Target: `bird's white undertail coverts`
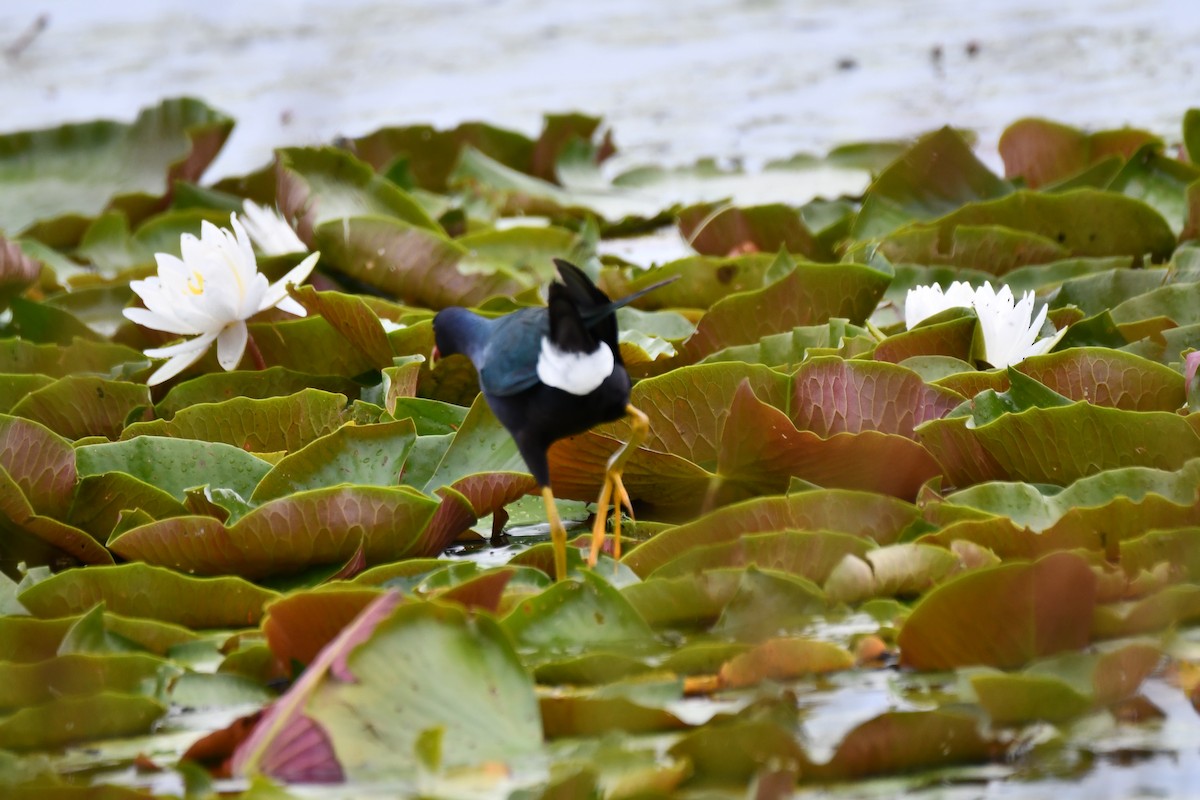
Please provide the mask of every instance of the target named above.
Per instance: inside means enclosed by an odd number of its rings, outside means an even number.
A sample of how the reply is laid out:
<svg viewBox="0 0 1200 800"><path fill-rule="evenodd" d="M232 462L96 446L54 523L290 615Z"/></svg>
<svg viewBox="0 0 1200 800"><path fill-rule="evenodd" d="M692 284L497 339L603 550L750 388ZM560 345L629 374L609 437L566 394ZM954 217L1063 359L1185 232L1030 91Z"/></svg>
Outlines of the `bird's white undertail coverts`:
<svg viewBox="0 0 1200 800"><path fill-rule="evenodd" d="M599 342L596 350L590 353L572 352L559 349L548 337L543 337L537 364L538 379L545 384L577 396L584 396L595 390L612 374L615 364L612 351L605 342Z"/></svg>

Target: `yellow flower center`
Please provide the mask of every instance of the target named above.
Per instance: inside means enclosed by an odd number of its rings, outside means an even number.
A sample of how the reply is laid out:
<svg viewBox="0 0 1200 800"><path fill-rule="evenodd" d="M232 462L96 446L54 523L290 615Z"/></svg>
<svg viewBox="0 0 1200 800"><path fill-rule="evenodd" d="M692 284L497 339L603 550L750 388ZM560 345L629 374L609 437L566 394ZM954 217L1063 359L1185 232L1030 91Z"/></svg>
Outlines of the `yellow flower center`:
<svg viewBox="0 0 1200 800"><path fill-rule="evenodd" d="M204 276L198 271L193 271L192 276L187 283L188 290L194 295L201 295L204 290Z"/></svg>

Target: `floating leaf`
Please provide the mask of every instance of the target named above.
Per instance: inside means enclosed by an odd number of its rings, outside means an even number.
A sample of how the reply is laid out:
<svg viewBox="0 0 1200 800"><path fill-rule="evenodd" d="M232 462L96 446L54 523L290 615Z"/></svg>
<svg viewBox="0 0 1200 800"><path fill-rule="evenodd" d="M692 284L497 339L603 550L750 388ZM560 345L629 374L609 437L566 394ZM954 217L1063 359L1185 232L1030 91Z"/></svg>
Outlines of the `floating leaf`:
<svg viewBox="0 0 1200 800"><path fill-rule="evenodd" d="M16 243L0 236L0 309L7 308L12 299L23 293L38 277L42 269L41 264L24 253Z"/></svg>
<svg viewBox="0 0 1200 800"><path fill-rule="evenodd" d="M681 363L691 363L725 347L754 342L767 335L790 330L798 326L820 324L836 317L860 324L871 313L889 282L888 276L869 267L849 264L825 265L801 262L784 277L761 289L732 295L716 303L700 321L695 334L684 343L679 359Z"/></svg>
<svg viewBox="0 0 1200 800"><path fill-rule="evenodd" d="M376 564L406 555L435 555L425 542L425 532L437 506L436 501L408 487L338 486L306 491L266 502L228 526L210 517L189 516L160 520L119 533L109 543L110 548L124 557L204 575L236 574L253 578L292 573L309 566L346 562L361 546L367 564Z"/></svg>
<svg viewBox="0 0 1200 800"><path fill-rule="evenodd" d="M1096 577L1081 556L1057 552L1032 563L1011 563L970 571L933 589L918 603L902 626L898 640L902 664L926 671L978 664L1007 668L1022 666L1035 658L1087 646L1096 593ZM993 612L998 606L1006 609L1002 615Z"/></svg>
<svg viewBox="0 0 1200 800"><path fill-rule="evenodd" d="M416 429L411 419L368 425L345 425L335 431L313 441L282 459L243 495L258 503L296 492L345 484L380 486L396 486L408 454L416 439Z"/></svg>
<svg viewBox="0 0 1200 800"><path fill-rule="evenodd" d="M441 229L409 194L392 182L375 174L371 167L344 150L325 148L285 148L277 150L277 203L284 216L295 221L295 226L301 238L312 244L314 230L324 222L355 217L378 215L393 216L411 225L439 233Z"/></svg>
<svg viewBox="0 0 1200 800"><path fill-rule="evenodd" d="M148 697L105 691L81 697L63 697L39 705L22 708L0 720L0 747L17 751L56 748L75 743L148 733L156 721L166 713L166 708L160 702Z"/></svg>
<svg viewBox="0 0 1200 800"><path fill-rule="evenodd" d="M243 627L257 624L262 615L264 604L279 595L235 577L197 578L159 567L135 563L99 568L68 570L44 580L21 593L20 600L33 614L48 617L82 613L101 601L115 613L177 623L194 628Z"/></svg>
<svg viewBox="0 0 1200 800"><path fill-rule="evenodd" d="M1190 458L1200 457L1200 436L1185 419L1167 412L1136 412L1095 406L1082 401L1062 408L1031 408L1018 414L1006 414L983 426L972 428L964 417L927 421L917 432L918 438L942 465L952 484L961 487L990 480L1019 480L1063 485L1107 469L1138 465L1175 470ZM1091 432L1081 438L1078 431Z"/></svg>
<svg viewBox="0 0 1200 800"><path fill-rule="evenodd" d="M701 204L681 210L677 215L680 232L696 251L704 255L725 256L737 253L754 252L776 253L782 249L818 261L832 261L832 254L822 247L802 219L798 211L783 204L737 207L727 205Z"/></svg>
<svg viewBox="0 0 1200 800"><path fill-rule="evenodd" d="M186 499L186 490L205 485L233 490L246 498L271 469L269 464L239 448L220 443L152 436L139 436L129 440L105 444L81 446L75 451L79 477L97 476L112 472L124 473L168 493L181 502Z"/></svg>
<svg viewBox="0 0 1200 800"><path fill-rule="evenodd" d="M1031 189L1068 178L1111 156L1127 158L1146 143L1159 142L1158 138L1146 132L1132 129L1101 131L1089 134L1069 126L1039 118L1025 118L1014 123L1005 130L999 141L999 152L1004 161L1008 178L1020 176Z"/></svg>
<svg viewBox="0 0 1200 800"><path fill-rule="evenodd" d="M872 547L872 543L862 537L829 531L781 531L758 534L744 534L734 540L707 545L696 545L665 563L648 576L664 578L700 574L713 568L754 566L804 577L818 584L823 584L831 572L846 555L862 556Z"/></svg>
<svg viewBox="0 0 1200 800"><path fill-rule="evenodd" d="M898 434L912 438L914 428L929 420L942 418L962 402L962 397L952 391L927 385L912 371L896 365L863 361L848 361L838 358L814 358L802 365L795 375L791 417L800 429L812 431L823 436L845 432L877 431Z"/></svg>
<svg viewBox="0 0 1200 800"><path fill-rule="evenodd" d="M371 363L380 368L391 364L394 353L383 326L375 312L359 297L335 292L317 292L310 286L293 286L289 287L289 294L311 314L319 314Z"/></svg>
<svg viewBox="0 0 1200 800"><path fill-rule="evenodd" d="M99 121L5 136L0 149L5 155L0 161L0 176L7 188L4 204L0 205L0 228L10 233L20 232L39 220L65 216L72 233L61 233L53 244L73 245L82 233L83 217L93 216L110 206L143 215L157 205L175 178L198 180L233 128L233 120L193 99L166 99L159 106L143 109L133 124Z"/></svg>
<svg viewBox="0 0 1200 800"><path fill-rule="evenodd" d="M917 518L917 508L900 500L864 492L828 489L752 500L721 509L692 522L665 531L639 546L622 560L639 575L646 576L679 554L693 547L736 540L742 534L789 529L842 531L884 544L895 542L903 530Z"/></svg>
<svg viewBox="0 0 1200 800"><path fill-rule="evenodd" d="M0 709L8 710L45 703L57 697L87 695L107 691L154 696L164 690L168 680L181 674L182 670L159 658L144 654L130 653L111 655L72 654L60 655L43 661L20 664L0 662Z"/></svg>
<svg viewBox="0 0 1200 800"><path fill-rule="evenodd" d="M990 172L978 159L958 132L947 127L921 138L906 152L879 174L867 191L862 208L855 222L851 237L859 240L880 237L909 222L940 217L972 201L1001 197L1012 191L1011 186Z"/></svg>
<svg viewBox="0 0 1200 800"><path fill-rule="evenodd" d="M121 435L122 440L144 435L178 437L230 444L252 452L272 452L297 450L314 440L336 430L344 421L346 397L309 388L292 395L262 399L236 398L224 402L195 405L178 412L173 419L138 423L128 426Z"/></svg>
<svg viewBox="0 0 1200 800"><path fill-rule="evenodd" d="M61 515L71 496L76 479L76 458L70 444L41 424L20 418L0 415L0 464L10 475L37 513Z"/></svg>
<svg viewBox="0 0 1200 800"><path fill-rule="evenodd" d="M502 625L520 646L545 648L565 648L583 643L598 644L631 643L644 642L652 636L645 621L619 592L597 575L584 571L580 581L560 581L534 598L522 602L505 617Z"/></svg>
<svg viewBox="0 0 1200 800"><path fill-rule="evenodd" d="M467 253L460 245L446 238L396 220L376 217L361 217L342 221L332 221L319 226L315 233L316 246L334 267L348 275L407 303L435 309L453 305L475 306L492 297L512 295L527 287L528 283L504 272L466 273L457 266Z"/></svg>
<svg viewBox="0 0 1200 800"><path fill-rule="evenodd" d="M117 439L131 414L140 408L147 408L151 405L149 389L143 384L120 381L113 381L91 376L66 376L47 386L31 393L10 410L13 415L27 418L41 423L68 439L78 439L91 435L100 435L110 439Z"/></svg>
<svg viewBox="0 0 1200 800"><path fill-rule="evenodd" d="M854 662L853 656L841 647L823 641L797 638L780 638L768 640L726 662L720 669L720 677L723 685L733 688L753 685L764 680L786 681L809 675L848 669L852 667Z"/></svg>

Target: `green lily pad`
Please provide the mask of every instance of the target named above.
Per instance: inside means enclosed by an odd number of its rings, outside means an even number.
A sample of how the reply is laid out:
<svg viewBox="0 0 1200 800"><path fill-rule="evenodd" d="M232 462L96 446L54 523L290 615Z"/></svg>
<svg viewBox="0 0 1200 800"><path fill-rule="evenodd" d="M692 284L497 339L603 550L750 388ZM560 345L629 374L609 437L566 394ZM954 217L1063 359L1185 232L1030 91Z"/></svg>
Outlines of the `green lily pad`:
<svg viewBox="0 0 1200 800"><path fill-rule="evenodd" d="M39 705L22 708L0 720L0 747L16 751L57 748L70 744L149 732L156 721L166 713L166 707L158 701L145 696L104 691L80 697L61 697Z"/></svg>
<svg viewBox="0 0 1200 800"><path fill-rule="evenodd" d="M949 669L977 664L1006 668L1021 666L1036 658L1087 646L1096 593L1096 577L1081 556L1057 552L1032 563L1011 563L970 571L933 589L916 605L901 629L898 640L902 664L924 670ZM993 612L998 606L1006 609L1002 615Z"/></svg>
<svg viewBox="0 0 1200 800"><path fill-rule="evenodd" d="M411 419L368 425L345 425L286 456L267 472L243 495L258 503L302 491L345 484L380 486L397 486L408 454L416 439L416 429Z"/></svg>
<svg viewBox="0 0 1200 800"><path fill-rule="evenodd" d="M273 452L298 450L313 441L336 430L345 420L345 396L313 389L306 389L289 396L260 399L236 398L223 402L194 405L178 412L173 419L134 423L120 434L123 440L146 435L175 437L230 444L252 452Z"/></svg>
<svg viewBox="0 0 1200 800"><path fill-rule="evenodd" d="M234 125L232 120L198 101L186 98L164 100L159 106L143 109L134 124L98 121L6 136L0 150L6 154L0 161L0 175L8 189L0 213L0 229L15 234L43 220L43 228L58 217L59 233L50 244L71 246L82 235L85 220L112 206L142 217L162 201L158 199L170 190L170 178L198 179L218 151Z"/></svg>
<svg viewBox="0 0 1200 800"><path fill-rule="evenodd" d="M535 597L518 605L502 620L505 629L520 646L539 648L562 649L585 643L592 644L641 643L651 639L652 633L646 622L620 593L599 576L585 571L580 581L561 581Z"/></svg>
<svg viewBox="0 0 1200 800"><path fill-rule="evenodd" d="M1052 408L1031 408L1016 414L1006 414L980 427L972 427L966 418L950 418L928 421L917 430L918 440L925 445L943 467L951 483L959 488L991 480L1018 480L1063 485L1104 470L1132 466L1178 469L1185 461L1200 456L1200 437L1186 419L1168 412L1138 412L1095 406L1086 402ZM1077 433L1082 430L1095 432L1081 439Z"/></svg>
<svg viewBox="0 0 1200 800"><path fill-rule="evenodd" d="M359 389L358 384L347 378L336 375L323 376L299 372L277 366L258 371L212 372L173 385L165 396L155 406L156 415L164 419L170 419L181 410L202 403L217 403L238 397L259 399L291 395L308 388L345 395L351 398Z"/></svg>
<svg viewBox="0 0 1200 800"><path fill-rule="evenodd" d="M53 576L27 589L19 595L20 601L34 614L45 617L64 616L83 612L103 601L114 613L176 623L195 628L242 627L258 624L264 604L279 595L235 577L197 578L147 564L133 563L107 567L65 571Z"/></svg>
<svg viewBox="0 0 1200 800"><path fill-rule="evenodd" d="M866 266L849 264L829 265L802 262L782 278L763 288L729 296L713 305L698 324L695 334L684 343L678 359L680 363L692 363L725 347L755 342L764 336L790 330L796 327L824 323L833 318L845 318L856 324L863 322L874 309L890 279L886 274Z"/></svg>
<svg viewBox="0 0 1200 800"><path fill-rule="evenodd" d="M881 237L910 222L940 217L970 202L1001 197L1013 191L1010 185L990 172L978 159L958 132L947 127L921 138L905 153L879 174L868 190L851 235L858 240Z"/></svg>
<svg viewBox="0 0 1200 800"><path fill-rule="evenodd" d="M111 472L124 473L168 493L181 502L186 500L186 489L205 485L230 489L248 497L259 482L272 468L269 464L239 448L221 443L153 436L139 436L129 440L105 444L81 446L75 452L79 477L97 476Z"/></svg>
<svg viewBox="0 0 1200 800"><path fill-rule="evenodd" d="M109 691L154 697L164 692L168 680L181 674L182 670L157 657L143 654L130 653L113 655L67 654L38 662L18 664L0 662L0 709L10 710L44 703L60 696L77 696Z"/></svg>
<svg viewBox="0 0 1200 800"><path fill-rule="evenodd" d="M294 220L299 236L312 245L314 230L324 222L362 216L393 216L411 225L441 234L441 228L409 194L392 182L376 174L371 167L344 150L326 148L284 148L277 151L277 202L284 216Z"/></svg>
<svg viewBox="0 0 1200 800"><path fill-rule="evenodd" d="M903 530L915 521L918 515L915 506L897 499L871 493L827 488L779 497L759 498L720 509L692 522L669 529L641 545L624 557L623 562L641 576L647 576L670 560L693 547L736 540L743 534L791 529L841 531L883 544L895 542Z"/></svg>

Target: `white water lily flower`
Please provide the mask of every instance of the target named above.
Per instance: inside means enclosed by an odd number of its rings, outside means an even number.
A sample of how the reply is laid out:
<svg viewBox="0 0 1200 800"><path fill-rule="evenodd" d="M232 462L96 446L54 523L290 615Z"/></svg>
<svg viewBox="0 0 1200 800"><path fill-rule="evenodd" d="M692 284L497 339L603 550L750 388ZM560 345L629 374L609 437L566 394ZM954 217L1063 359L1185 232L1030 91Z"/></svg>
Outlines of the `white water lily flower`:
<svg viewBox="0 0 1200 800"><path fill-rule="evenodd" d="M273 285L259 272L248 235L234 212L231 216L232 233L207 222L202 223L201 238L185 233L181 238L181 259L166 253L157 253L158 274L142 280L135 280L129 285L147 307L122 310L128 319L144 327L195 338L165 347L146 349L148 358L169 358L147 381L152 386L170 379L199 360L215 340L219 364L226 370L233 370L242 358L249 338L245 320L262 311L274 307L298 316L306 316L306 310L287 295L287 285L302 283L315 267L319 254L312 254Z"/></svg>
<svg viewBox="0 0 1200 800"><path fill-rule="evenodd" d="M309 249L299 238L295 231L282 215L272 208L257 204L248 199L243 202L243 218L244 226L253 243L262 254L270 256L301 252L305 252Z"/></svg>
<svg viewBox="0 0 1200 800"><path fill-rule="evenodd" d="M967 282L953 282L945 293L940 285L918 286L911 288L906 295L905 308L906 329L910 330L921 322L951 308L971 308L975 294L974 289Z"/></svg>
<svg viewBox="0 0 1200 800"><path fill-rule="evenodd" d="M1044 304L1033 319L1034 295L1032 291L1025 292L1020 301L1016 302L1011 290L1006 284L997 293L988 281L975 292L974 306L982 332L985 346L985 360L994 367L1003 368L1013 365L1029 357L1046 353L1062 338L1066 331L1065 327L1052 336L1036 340L1048 313L1048 306Z"/></svg>

